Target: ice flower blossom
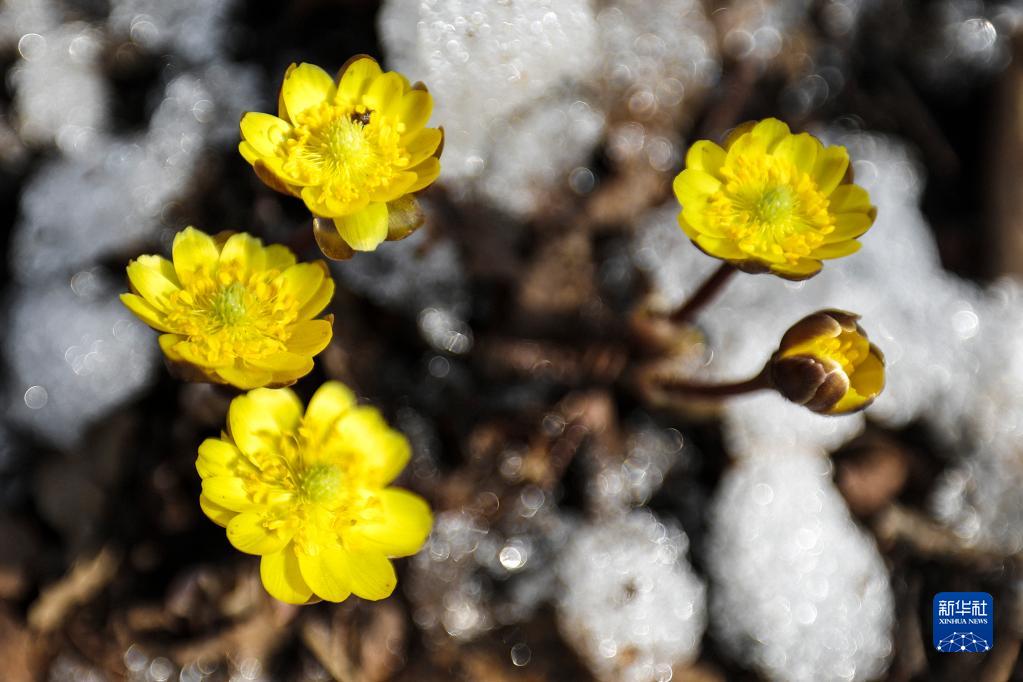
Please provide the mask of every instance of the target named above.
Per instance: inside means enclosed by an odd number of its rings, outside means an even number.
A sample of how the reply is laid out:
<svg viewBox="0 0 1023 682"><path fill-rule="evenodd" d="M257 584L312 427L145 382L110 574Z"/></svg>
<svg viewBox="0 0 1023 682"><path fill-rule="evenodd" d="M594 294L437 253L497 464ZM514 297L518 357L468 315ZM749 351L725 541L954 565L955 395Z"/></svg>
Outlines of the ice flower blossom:
<svg viewBox="0 0 1023 682"><path fill-rule="evenodd" d="M246 113L241 120L240 152L266 184L277 190L301 198L315 217L332 220L337 235L316 235L323 248L325 239L339 236L342 243L325 246L325 253L338 258L352 253L331 253L345 248L360 251L374 250L382 241L406 237L418 224L410 224L409 217L419 215L410 195L429 186L440 173L439 155L443 136L442 129L426 127L434 106L431 96L423 84L411 85L405 77L395 72L383 72L374 59L359 55L348 62L336 83L322 68L309 64L291 65L285 75L280 94L278 116L255 112Z"/></svg>
<svg viewBox="0 0 1023 682"><path fill-rule="evenodd" d="M353 392L338 382L327 382L316 391L305 410L294 392L288 389L256 389L231 401L226 434L201 443L196 466L202 480L201 507L211 520L224 527L230 544L243 552L261 556L260 571L265 590L281 601L298 604L320 599L339 603L352 594L375 601L390 596L397 582L390 558L412 555L423 546L433 521L427 502L412 493L388 485L405 467L411 453L404 436L389 427L375 408L357 405Z"/></svg>
<svg viewBox="0 0 1023 682"><path fill-rule="evenodd" d="M332 338L332 317L316 319L330 301L335 287L324 261L299 264L291 251L282 245L263 246L261 241L243 232L216 239L190 226L175 236L171 261L157 255L144 255L128 263L127 272L133 293L121 294L121 300L138 318L162 333L158 341L173 370L185 379L227 384L243 389L289 385L313 369L313 357L324 349Z"/></svg>
<svg viewBox="0 0 1023 682"><path fill-rule="evenodd" d="M807 133L792 134L784 122L770 118L736 128L722 147L705 139L697 142L687 151L686 167L674 180L674 191L683 208L678 219L685 234L703 251L748 272L769 272L787 279L802 280L819 273L823 261L852 254L861 247L857 239L871 227L877 213L864 189L852 183L847 150L841 146L826 146Z"/></svg>
<svg viewBox="0 0 1023 682"><path fill-rule="evenodd" d="M770 377L773 385L783 396L816 412L831 415L845 414L865 409L881 392L885 383L884 358L879 349L871 343L857 321L860 317L851 313L835 310L824 310L810 315L793 325L782 338L780 345L769 364Z"/></svg>

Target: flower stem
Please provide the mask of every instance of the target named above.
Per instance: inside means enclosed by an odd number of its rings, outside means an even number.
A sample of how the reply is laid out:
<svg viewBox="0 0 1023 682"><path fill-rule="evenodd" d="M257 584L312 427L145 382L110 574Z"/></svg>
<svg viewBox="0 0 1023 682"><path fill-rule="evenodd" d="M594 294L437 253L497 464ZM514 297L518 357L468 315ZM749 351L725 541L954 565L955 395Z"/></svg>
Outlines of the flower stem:
<svg viewBox="0 0 1023 682"><path fill-rule="evenodd" d="M670 320L675 323L682 323L687 321L713 298L718 293L737 270L734 266L724 261L683 304L670 315Z"/></svg>
<svg viewBox="0 0 1023 682"><path fill-rule="evenodd" d="M720 398L744 394L771 388L769 369L769 363L755 376L746 380L732 383L712 384L691 383L684 380L662 379L655 380L660 389L673 394L696 398Z"/></svg>

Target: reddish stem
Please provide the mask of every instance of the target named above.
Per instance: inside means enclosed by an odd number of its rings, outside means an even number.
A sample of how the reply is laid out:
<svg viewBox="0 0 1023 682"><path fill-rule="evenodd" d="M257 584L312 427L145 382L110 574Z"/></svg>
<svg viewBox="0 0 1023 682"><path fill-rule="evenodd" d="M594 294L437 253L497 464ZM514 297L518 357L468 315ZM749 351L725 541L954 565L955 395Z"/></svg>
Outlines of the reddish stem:
<svg viewBox="0 0 1023 682"><path fill-rule="evenodd" d="M670 315L670 320L677 324L689 321L692 316L715 297L737 270L734 266L724 261L683 304Z"/></svg>
<svg viewBox="0 0 1023 682"><path fill-rule="evenodd" d="M739 382L719 384L705 384L671 380L656 380L657 385L663 390L676 394L682 394L688 397L720 398L743 394L771 388L769 369L769 364L755 376L749 379Z"/></svg>

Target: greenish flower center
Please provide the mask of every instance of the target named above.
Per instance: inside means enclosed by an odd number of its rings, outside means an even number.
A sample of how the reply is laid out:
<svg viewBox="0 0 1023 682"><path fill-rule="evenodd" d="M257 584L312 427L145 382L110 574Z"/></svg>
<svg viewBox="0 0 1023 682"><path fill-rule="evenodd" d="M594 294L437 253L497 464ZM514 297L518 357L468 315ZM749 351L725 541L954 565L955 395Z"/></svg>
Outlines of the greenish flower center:
<svg viewBox="0 0 1023 682"><path fill-rule="evenodd" d="M336 497L341 492L342 475L338 467L328 464L323 464L311 468L304 476L302 482L302 491L309 500L320 503L328 501Z"/></svg>
<svg viewBox="0 0 1023 682"><path fill-rule="evenodd" d="M793 211L795 207L795 198L791 189L786 186L778 186L766 191L761 198L756 207L756 214L760 223L773 224L788 217Z"/></svg>
<svg viewBox="0 0 1023 682"><path fill-rule="evenodd" d="M224 325L230 326L239 323L246 315L245 295L246 289L244 285L238 282L234 282L222 290L214 301L214 311Z"/></svg>

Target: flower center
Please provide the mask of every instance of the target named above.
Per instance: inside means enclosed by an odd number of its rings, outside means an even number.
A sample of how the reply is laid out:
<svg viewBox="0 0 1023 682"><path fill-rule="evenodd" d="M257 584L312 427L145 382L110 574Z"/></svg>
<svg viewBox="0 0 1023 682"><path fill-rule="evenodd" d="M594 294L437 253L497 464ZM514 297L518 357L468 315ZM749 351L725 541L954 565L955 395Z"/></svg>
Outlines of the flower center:
<svg viewBox="0 0 1023 682"><path fill-rule="evenodd" d="M299 114L289 135L282 143L284 173L304 184L321 187L330 198L342 203L356 202L388 187L391 182L409 163L410 158L400 142L406 125L360 105L354 108L324 102Z"/></svg>
<svg viewBox="0 0 1023 682"><path fill-rule="evenodd" d="M834 220L828 210L830 200L820 192L812 178L789 161L765 153L758 156L740 156L729 160L721 170L724 181L716 193L709 198L707 215L709 231L729 239L748 255L769 263L794 263L810 254L824 242L825 236L834 230Z"/></svg>
<svg viewBox="0 0 1023 682"><path fill-rule="evenodd" d="M795 198L791 189L786 186L779 186L767 190L763 195L756 208L756 220L762 223L778 223L788 218L795 207Z"/></svg>
<svg viewBox="0 0 1023 682"><path fill-rule="evenodd" d="M331 501L338 497L342 487L342 476L340 471L336 466L328 464L320 464L309 469L301 480L301 492L312 502L321 503Z"/></svg>
<svg viewBox="0 0 1023 682"><path fill-rule="evenodd" d="M212 307L215 315L220 319L225 326L234 326L244 319L246 312L245 296L246 292L245 286L239 282L233 282L222 290L219 295L214 298Z"/></svg>

